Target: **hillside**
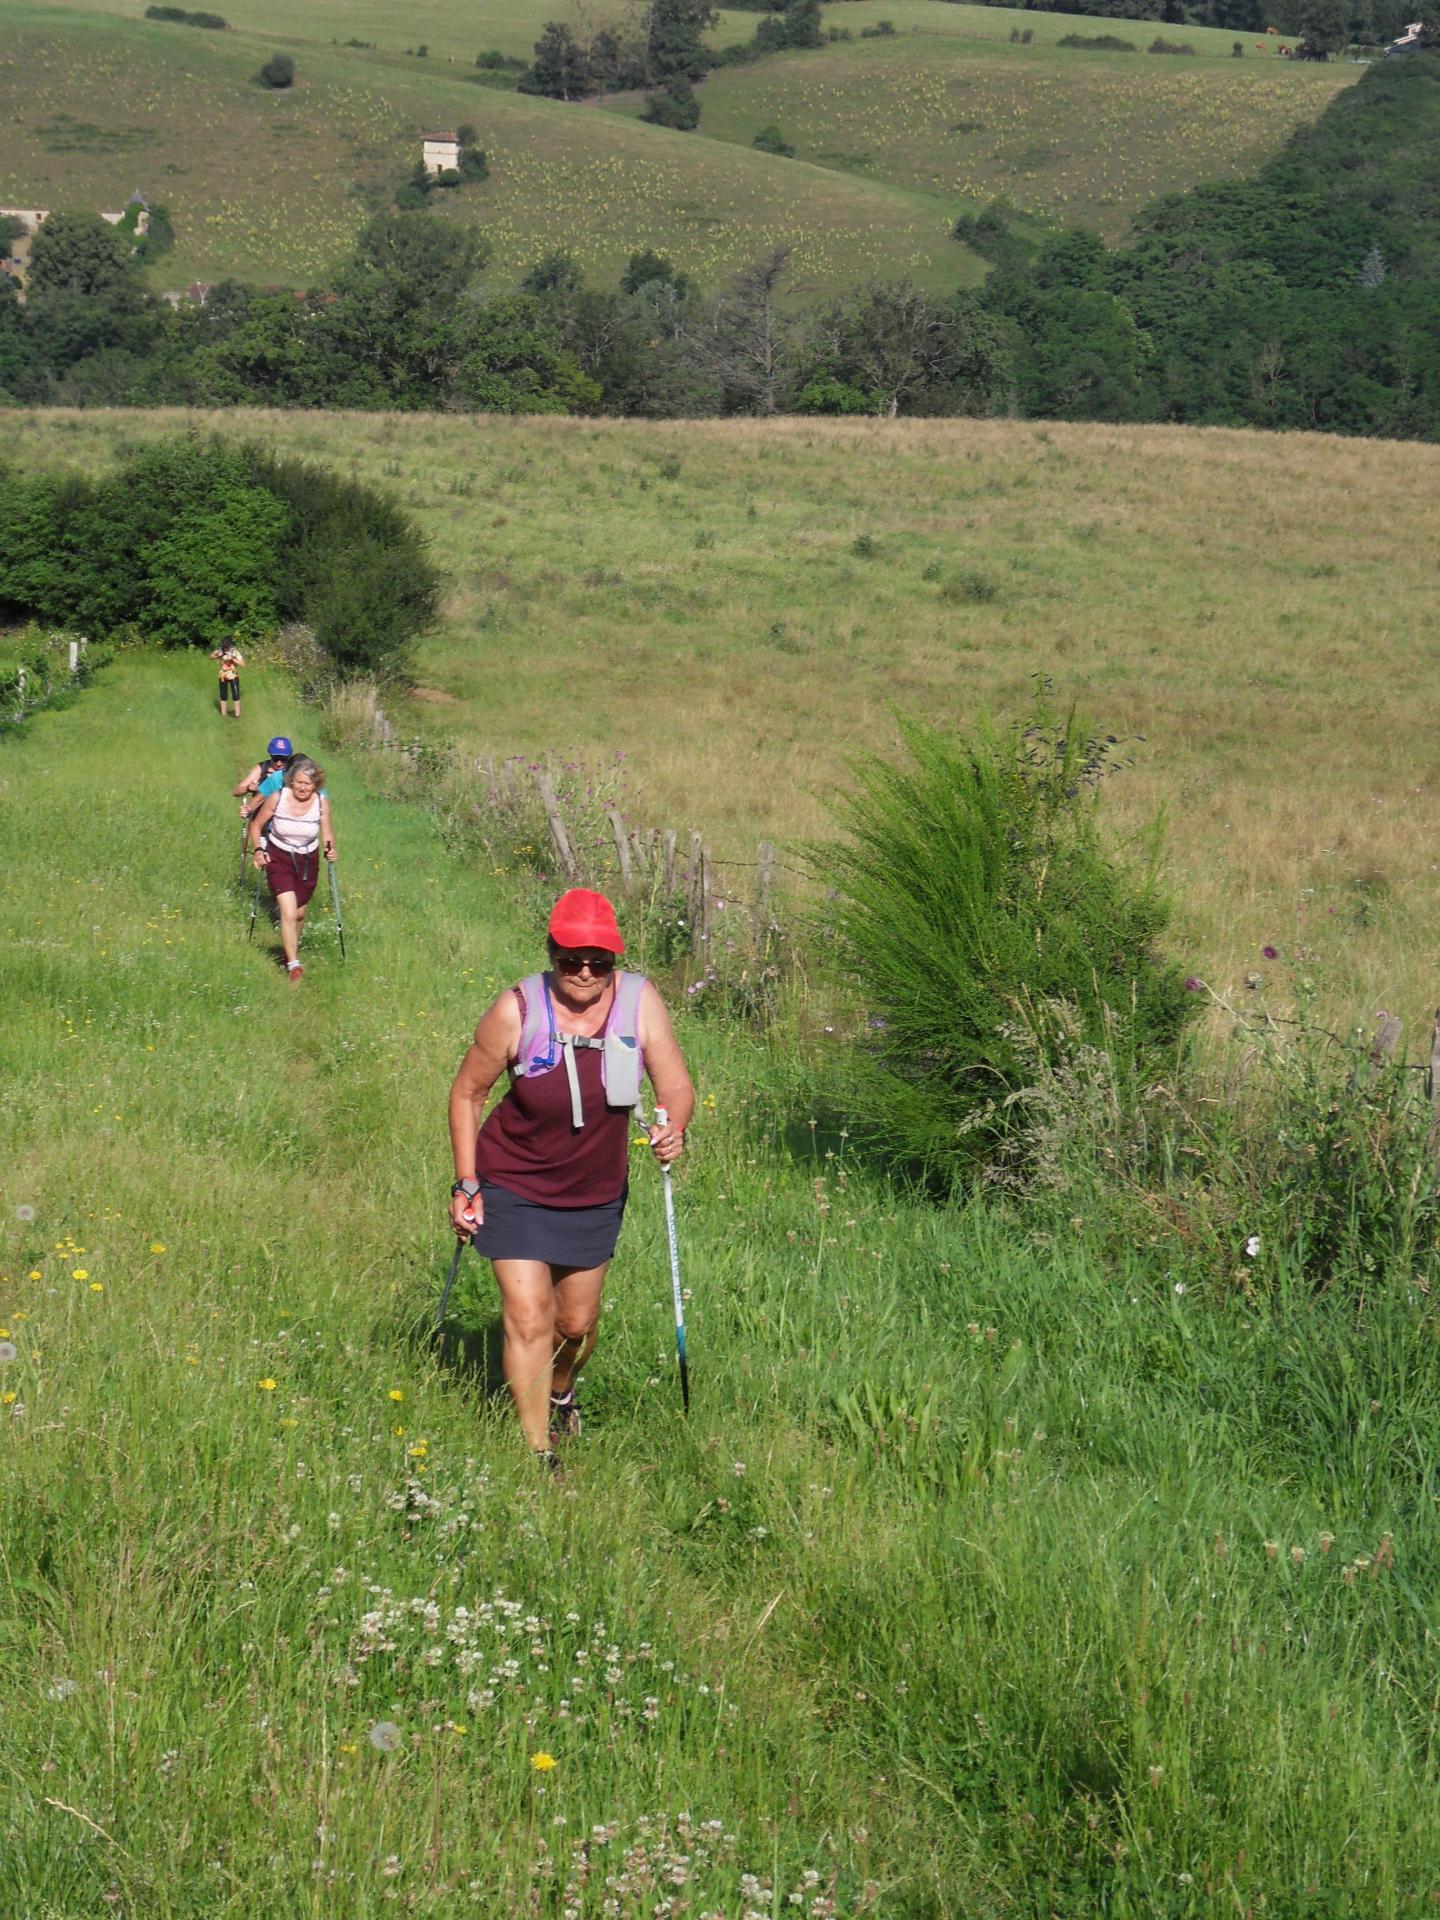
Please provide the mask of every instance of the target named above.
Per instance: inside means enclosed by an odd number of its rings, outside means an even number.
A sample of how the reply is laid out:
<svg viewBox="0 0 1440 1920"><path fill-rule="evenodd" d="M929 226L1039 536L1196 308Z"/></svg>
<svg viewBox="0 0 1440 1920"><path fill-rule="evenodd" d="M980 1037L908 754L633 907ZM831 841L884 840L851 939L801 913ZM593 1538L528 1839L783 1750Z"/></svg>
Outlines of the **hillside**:
<svg viewBox="0 0 1440 1920"><path fill-rule="evenodd" d="M1389 1920L1439 1892L1432 1646L1440 1555L1430 1434L1439 1415L1431 1312L1410 1288L1374 1292L1361 1316L1338 1298L1202 1299L1108 1226L984 1200L960 1213L916 1206L802 1124L788 1148L775 1120L794 1111L795 1063L745 1031L683 1023L705 1101L678 1189L696 1403L679 1419L655 1175L641 1160L586 1401L590 1424L559 1486L535 1480L483 1382L489 1287L469 1275L443 1352L424 1336L445 1268L443 1092L479 1006L534 955L537 923L413 810L369 795L353 765L331 763L351 957L342 965L319 911L300 994L244 936L228 785L269 727L314 728L276 679L253 676L243 731L214 718L203 661L129 653L69 710L41 716L0 752L12 1081L3 1134L0 1666L7 1704L3 1910L24 1916L113 1912L183 1920L317 1912L650 1917L683 1897L695 1914L961 1917L1286 1911L1300 1886L1338 1911Z"/></svg>
<svg viewBox="0 0 1440 1920"><path fill-rule="evenodd" d="M1440 639L1440 604L1426 518L1440 478L1440 449L1301 436L988 422L643 424L240 413L197 417L225 433L258 435L353 471L418 516L451 583L445 618L419 662L426 693L405 722L493 753L547 751L600 764L624 751L639 819L709 832L722 854L749 857L760 834L789 845L824 826L822 798L854 745L888 740L892 706L964 719L983 707L1014 715L1040 672L1116 733L1143 736L1109 799L1117 821L1137 827L1163 806L1181 905L1180 940L1196 969L1226 980L1243 975L1259 947L1301 924L1322 944L1332 991L1348 1016L1378 1002L1425 1020L1440 999L1426 935L1433 883L1427 844L1440 833L1440 789L1429 771L1429 717L1415 674ZM172 431L198 416L134 412L12 415L10 452L24 467L106 462L116 439ZM573 697L577 672L589 673L579 712Z"/></svg>
<svg viewBox="0 0 1440 1920"><path fill-rule="evenodd" d="M1247 58L1232 58L1233 35L1202 29L1165 29L1168 36L1197 46L1194 59L1148 54L1155 24L970 8L923 0L893 8L867 2L830 10L858 33L877 13L895 22L895 37L856 41L713 73L704 83L701 131L709 139L748 145L764 125L777 124L803 161L951 198L959 212L1003 195L1022 210L1119 237L1134 214L1158 195L1247 173L1361 73L1357 66L1290 62L1246 39ZM1130 40L1134 53L1097 53L1058 47L1060 35L1108 33ZM1029 47L1009 44L1019 20L1037 37Z"/></svg>
<svg viewBox="0 0 1440 1920"><path fill-rule="evenodd" d="M948 236L956 213L1001 193L1046 213L1117 230L1152 193L1247 169L1356 74L1351 67L1304 68L1270 57L1211 59L1216 36L1196 31L1203 56L1189 62L1074 52L1053 45L1073 17L1024 14L1034 45L1009 45L1015 15L924 0L858 0L831 10L854 33L872 19L895 18L895 40L856 42L713 75L699 137L634 124L635 102L597 113L472 85L477 40L525 56L546 9L516 0L479 20L454 5L405 11L384 0L337 0L301 12L263 0L230 9L235 31L219 34L135 19L135 10L0 0L0 108L9 130L0 157L0 204L119 206L136 184L174 210L179 244L157 273L163 285L235 275L264 283L313 283L346 254L372 197L413 166L422 129L470 121L491 158L491 180L447 201L449 214L480 224L495 244L494 279L505 285L559 238L593 275L612 280L632 250L655 246L710 286L779 240L792 242L806 282L824 291L880 275L908 275L931 287L975 283L984 265ZM292 94L270 95L252 84L257 66L280 41L297 54L301 79ZM799 164L751 150L750 139L767 118L778 118L802 149ZM757 16L725 14L716 40L747 37ZM423 37L430 57L405 56Z"/></svg>
<svg viewBox="0 0 1440 1920"><path fill-rule="evenodd" d="M807 275L832 288L872 274L906 273L942 285L980 278L984 265L949 238L949 202L813 169L781 170L769 156L720 145L702 147L620 118L467 84L462 68L322 45L304 50L295 91L271 95L251 82L272 41L47 8L28 0L0 0L0 110L11 130L0 152L0 205L121 206L137 183L174 211L178 246L157 271L165 286L232 275L263 283L319 281L348 252L367 215L367 188L382 192L415 165L422 129L469 120L490 157L491 179L446 201L449 216L481 225L494 247L493 278L505 286L562 238L590 273L613 281L631 252L649 246L667 251L711 285L773 244L791 240Z"/></svg>

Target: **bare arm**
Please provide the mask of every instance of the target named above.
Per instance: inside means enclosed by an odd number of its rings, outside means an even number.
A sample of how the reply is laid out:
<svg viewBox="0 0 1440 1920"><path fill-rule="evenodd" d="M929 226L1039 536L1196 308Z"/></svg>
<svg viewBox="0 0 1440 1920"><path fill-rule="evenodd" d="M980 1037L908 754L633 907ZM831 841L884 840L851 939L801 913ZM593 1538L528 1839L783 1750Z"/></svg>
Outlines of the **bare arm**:
<svg viewBox="0 0 1440 1920"><path fill-rule="evenodd" d="M650 1141L658 1160L668 1165L684 1150L684 1135L693 1113L695 1102L693 1085L675 1036L667 1009L654 985L647 982L641 996L638 1021L639 1038L657 1107L666 1109L667 1123L650 1127Z"/></svg>
<svg viewBox="0 0 1440 1920"><path fill-rule="evenodd" d="M333 862L336 857L333 827L328 799L322 796L320 812L321 841L327 858Z"/></svg>
<svg viewBox="0 0 1440 1920"><path fill-rule="evenodd" d="M456 1181L474 1180L476 1175L476 1143L482 1111L489 1093L518 1052L521 1035L521 1020L515 993L507 989L492 1005L478 1023L473 1041L462 1060L450 1090L448 1116ZM464 1238L483 1220L483 1209L478 1197L471 1199L459 1194L453 1196L450 1207L451 1225Z"/></svg>
<svg viewBox="0 0 1440 1920"><path fill-rule="evenodd" d="M260 766L258 762L248 775L232 789L232 797L241 798L247 794L255 792L259 785L261 774Z"/></svg>
<svg viewBox="0 0 1440 1920"><path fill-rule="evenodd" d="M249 821L247 837L249 846L255 854L257 866L268 862L268 855L260 848L260 838L264 827L268 824L278 805L279 793L272 793L266 797Z"/></svg>

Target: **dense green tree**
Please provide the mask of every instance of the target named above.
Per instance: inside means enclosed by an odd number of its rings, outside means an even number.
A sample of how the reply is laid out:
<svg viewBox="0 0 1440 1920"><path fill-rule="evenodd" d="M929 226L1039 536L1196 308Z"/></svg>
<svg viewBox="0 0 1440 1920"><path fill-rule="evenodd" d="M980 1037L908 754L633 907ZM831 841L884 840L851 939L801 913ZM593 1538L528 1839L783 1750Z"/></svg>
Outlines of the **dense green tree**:
<svg viewBox="0 0 1440 1920"><path fill-rule="evenodd" d="M349 397L352 404L369 404L366 394L383 394L400 407L432 406L452 381L463 353L456 321L477 303L476 278L488 255L488 244L471 229L415 212L379 215L361 231L353 261L337 276L333 300L317 315L313 332L317 351L326 363L321 383L339 398Z"/></svg>
<svg viewBox="0 0 1440 1920"><path fill-rule="evenodd" d="M52 370L62 371L86 356L111 349L141 355L153 347L159 332L157 311L139 279L130 240L96 214L54 212L35 235L30 250L27 316L32 339Z"/></svg>
<svg viewBox="0 0 1440 1920"><path fill-rule="evenodd" d="M518 84L520 91L566 101L581 98L591 90L588 60L570 28L561 21L547 22L534 46L534 62Z"/></svg>
<svg viewBox="0 0 1440 1920"><path fill-rule="evenodd" d="M1323 61L1335 53L1343 52L1349 44L1350 24L1350 0L1304 0L1300 10L1299 27L1301 41L1300 52L1304 58Z"/></svg>
<svg viewBox="0 0 1440 1920"><path fill-rule="evenodd" d="M645 41L649 74L652 81L664 82L676 78L692 81L701 78L711 65L711 57L703 42L703 35L714 22L717 13L709 0L650 0L646 18Z"/></svg>

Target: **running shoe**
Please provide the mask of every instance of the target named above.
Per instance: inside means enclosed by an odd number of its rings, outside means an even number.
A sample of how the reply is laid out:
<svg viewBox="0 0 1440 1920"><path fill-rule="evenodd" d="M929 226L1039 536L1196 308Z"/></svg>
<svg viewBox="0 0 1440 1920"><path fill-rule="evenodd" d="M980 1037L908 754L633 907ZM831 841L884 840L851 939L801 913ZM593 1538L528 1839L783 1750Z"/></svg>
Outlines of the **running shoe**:
<svg viewBox="0 0 1440 1920"><path fill-rule="evenodd" d="M577 1438L581 1431L581 1418L573 1386L562 1395L550 1394L549 1438L552 1448L562 1441Z"/></svg>

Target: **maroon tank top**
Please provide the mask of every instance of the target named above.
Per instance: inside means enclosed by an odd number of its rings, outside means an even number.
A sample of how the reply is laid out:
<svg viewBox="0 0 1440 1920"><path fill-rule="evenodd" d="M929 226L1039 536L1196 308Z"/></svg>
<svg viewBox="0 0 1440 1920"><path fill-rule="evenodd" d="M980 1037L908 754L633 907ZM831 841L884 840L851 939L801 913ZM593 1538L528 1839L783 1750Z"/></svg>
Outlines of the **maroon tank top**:
<svg viewBox="0 0 1440 1920"><path fill-rule="evenodd" d="M628 1137L632 1116L629 1108L607 1108L599 1050L586 1048L575 1052L585 1123L579 1130L573 1126L569 1084L563 1063L540 1075L512 1076L510 1088L485 1119L477 1139L477 1176L529 1200L561 1209L607 1205L621 1198L628 1180Z"/></svg>

